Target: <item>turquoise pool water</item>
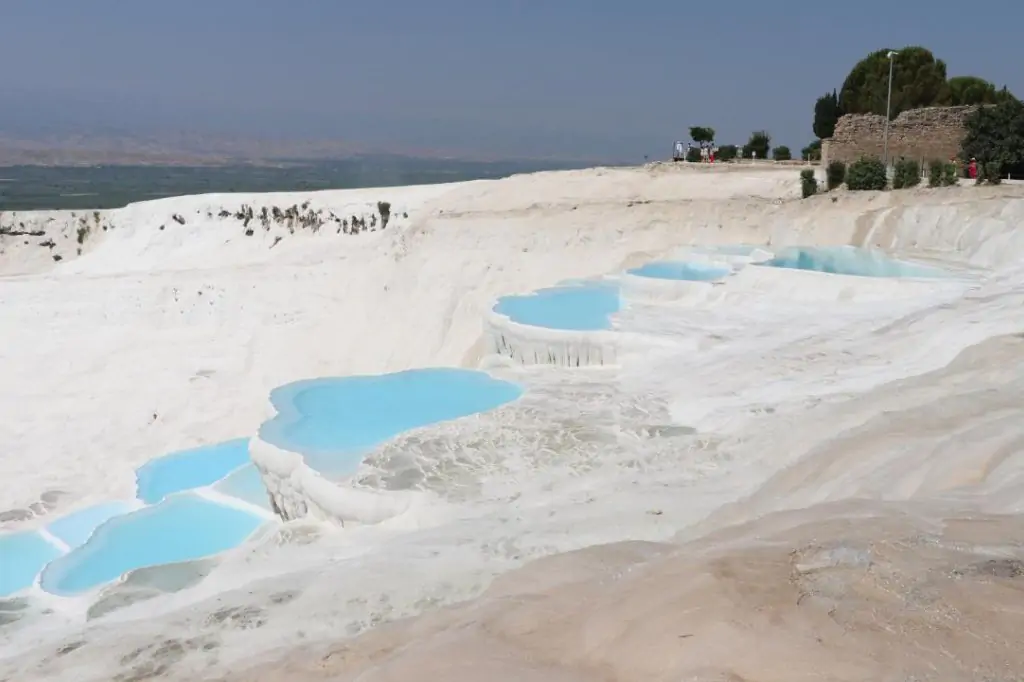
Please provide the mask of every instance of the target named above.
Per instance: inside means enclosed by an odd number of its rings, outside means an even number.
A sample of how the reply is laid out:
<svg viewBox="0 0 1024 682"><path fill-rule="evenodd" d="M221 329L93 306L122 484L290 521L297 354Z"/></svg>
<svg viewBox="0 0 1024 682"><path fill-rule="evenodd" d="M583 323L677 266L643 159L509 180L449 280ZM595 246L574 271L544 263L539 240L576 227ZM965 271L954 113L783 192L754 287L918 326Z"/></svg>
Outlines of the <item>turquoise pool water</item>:
<svg viewBox="0 0 1024 682"><path fill-rule="evenodd" d="M732 271L729 267L707 263L676 261L656 261L644 265L638 268L628 270L627 273L635 276L662 279L690 281L714 281L728 276Z"/></svg>
<svg viewBox="0 0 1024 682"><path fill-rule="evenodd" d="M762 266L805 270L825 273L869 277L901 278L940 278L949 277L949 273L937 268L912 263L895 259L879 251L848 246L826 248L794 247L781 250L771 259L760 264Z"/></svg>
<svg viewBox="0 0 1024 682"><path fill-rule="evenodd" d="M54 541L35 531L0 535L0 597L31 586L42 571L42 589L57 594L71 594L115 579L123 573L141 567L184 561L214 554L242 543L263 521L263 517L182 492L211 485L213 490L270 511L270 505L264 484L248 455L248 439L240 439L158 457L137 469L137 501L109 501L86 508L52 521L44 530Z"/></svg>
<svg viewBox="0 0 1024 682"><path fill-rule="evenodd" d="M51 556L41 576L41 586L49 593L65 596L74 595L117 579L125 573L143 567L186 561L212 555L239 545L264 522L262 518L238 509L217 504L193 494L183 493L169 498L160 503L126 515L114 518L97 528L87 543L58 558Z"/></svg>
<svg viewBox="0 0 1024 682"><path fill-rule="evenodd" d="M222 504L187 491L208 486L214 491L269 511L270 504L262 479L248 456L248 439L240 439L158 457L137 469L137 501L118 501L95 505L51 522L45 529L55 541L36 531L0 535L0 597L30 587L38 576L43 590L62 597L77 594L118 579L121 575L140 568L189 561L216 554L241 544L266 520L259 512ZM521 396L520 387L475 371L455 369L425 369L378 376L317 379L284 386L272 392L271 399L279 414L261 427L260 434L267 441L303 454L314 468L330 473L348 473L357 466L366 450L403 431L492 409Z"/></svg>
<svg viewBox="0 0 1024 682"><path fill-rule="evenodd" d="M239 499L271 512L268 493L259 472L253 464L249 463L234 471L221 481L213 486L214 491Z"/></svg>
<svg viewBox="0 0 1024 682"><path fill-rule="evenodd" d="M564 285L536 291L532 294L500 297L492 310L520 324L555 329L582 331L606 330L611 328L610 316L620 310L619 288L617 283L591 281L583 284Z"/></svg>
<svg viewBox="0 0 1024 682"><path fill-rule="evenodd" d="M60 550L35 531L24 531L0 535L0 597L13 594L32 585L37 575L47 563L60 556Z"/></svg>
<svg viewBox="0 0 1024 682"><path fill-rule="evenodd" d="M279 414L261 426L259 433L263 440L283 449L303 454L309 466L324 473L338 475L350 474L358 466L367 450L404 431L493 409L518 398L523 391L517 385L493 378L482 372L461 369L431 368L380 375L317 379L285 385L271 392L271 401Z"/></svg>
<svg viewBox="0 0 1024 682"><path fill-rule="evenodd" d="M112 518L133 511L137 506L127 502L106 502L89 507L60 518L48 525L46 529L49 533L63 542L69 547L73 548L84 544L98 527Z"/></svg>
<svg viewBox="0 0 1024 682"><path fill-rule="evenodd" d="M197 488L213 484L250 461L248 451L248 439L236 439L230 441L173 453L151 460L137 470L137 497L150 505L156 503L173 493Z"/></svg>

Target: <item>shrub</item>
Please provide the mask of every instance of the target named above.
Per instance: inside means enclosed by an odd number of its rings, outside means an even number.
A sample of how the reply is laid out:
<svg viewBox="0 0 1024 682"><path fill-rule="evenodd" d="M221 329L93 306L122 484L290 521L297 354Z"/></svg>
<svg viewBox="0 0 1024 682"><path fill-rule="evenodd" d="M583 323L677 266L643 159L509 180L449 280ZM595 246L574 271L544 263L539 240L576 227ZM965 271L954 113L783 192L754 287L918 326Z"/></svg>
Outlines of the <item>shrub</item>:
<svg viewBox="0 0 1024 682"><path fill-rule="evenodd" d="M701 161L700 147L690 147L686 154L685 161L693 163Z"/></svg>
<svg viewBox="0 0 1024 682"><path fill-rule="evenodd" d="M957 164L952 162L947 162L943 164L942 186L953 186L957 184L958 180L958 171Z"/></svg>
<svg viewBox="0 0 1024 682"><path fill-rule="evenodd" d="M817 193L818 185L813 169L805 169L800 172L802 198L806 198Z"/></svg>
<svg viewBox="0 0 1024 682"><path fill-rule="evenodd" d="M884 190L887 186L887 176L885 166L880 159L865 157L849 165L846 175L846 184L848 189L857 191L874 190Z"/></svg>
<svg viewBox="0 0 1024 682"><path fill-rule="evenodd" d="M929 162L928 171L928 186L934 188L939 187L943 185L944 165L942 161L934 159Z"/></svg>
<svg viewBox="0 0 1024 682"><path fill-rule="evenodd" d="M777 161L790 161L792 157L790 149L786 146L777 146L772 151L773 159Z"/></svg>
<svg viewBox="0 0 1024 682"><path fill-rule="evenodd" d="M828 189L832 190L842 185L845 181L847 169L845 163L837 160L829 163L826 171L827 185Z"/></svg>
<svg viewBox="0 0 1024 682"><path fill-rule="evenodd" d="M920 180L920 167L917 161L902 159L895 164L893 182L893 189L911 188L919 184Z"/></svg>
<svg viewBox="0 0 1024 682"><path fill-rule="evenodd" d="M920 185L922 174L922 165L916 160L906 160L904 163L904 183L905 187L914 187Z"/></svg>
<svg viewBox="0 0 1024 682"><path fill-rule="evenodd" d="M386 228L390 218L391 206L390 202L382 201L378 201L377 204L378 212L380 216L382 225L382 229Z"/></svg>
<svg viewBox="0 0 1024 682"><path fill-rule="evenodd" d="M988 184L998 185L1002 182L1001 165L997 162L986 162L982 168L983 173L979 173L979 178L983 176Z"/></svg>
<svg viewBox="0 0 1024 682"><path fill-rule="evenodd" d="M735 159L738 155L739 151L736 145L724 145L718 148L718 152L716 154L716 161L730 161Z"/></svg>

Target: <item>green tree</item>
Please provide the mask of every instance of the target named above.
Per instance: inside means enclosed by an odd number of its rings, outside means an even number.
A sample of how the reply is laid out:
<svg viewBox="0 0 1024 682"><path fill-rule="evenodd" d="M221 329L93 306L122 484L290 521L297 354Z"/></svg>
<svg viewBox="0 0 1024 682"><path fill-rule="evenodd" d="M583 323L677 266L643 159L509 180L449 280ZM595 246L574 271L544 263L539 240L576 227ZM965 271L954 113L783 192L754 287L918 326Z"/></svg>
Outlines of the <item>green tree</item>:
<svg viewBox="0 0 1024 682"><path fill-rule="evenodd" d="M937 58L925 47L909 46L897 50L898 54L893 57L892 94L890 114L894 117L907 109L946 105L951 101L945 63ZM889 82L889 49L881 49L870 54L855 65L846 78L840 91L838 99L845 113L872 113L885 116Z"/></svg>
<svg viewBox="0 0 1024 682"><path fill-rule="evenodd" d="M996 93L996 103L1011 100L1016 100L1017 98L1009 91L1005 85Z"/></svg>
<svg viewBox="0 0 1024 682"><path fill-rule="evenodd" d="M758 159L767 159L769 154L770 149L771 135L766 131L762 130L753 132L748 140L748 143L743 148L743 158L751 158L755 151Z"/></svg>
<svg viewBox="0 0 1024 682"><path fill-rule="evenodd" d="M713 128L700 126L694 126L689 128L689 132L692 140L697 143L712 142L715 136L715 131Z"/></svg>
<svg viewBox="0 0 1024 682"><path fill-rule="evenodd" d="M948 84L950 97L948 102L952 105L964 105L993 104L998 101L999 93L993 83L974 76L957 76L949 79Z"/></svg>
<svg viewBox="0 0 1024 682"><path fill-rule="evenodd" d="M843 114L836 91L834 90L830 93L826 93L816 101L814 110L813 131L816 137L823 139L832 137L838 120Z"/></svg>
<svg viewBox="0 0 1024 682"><path fill-rule="evenodd" d="M777 161L788 161L792 159L791 150L787 146L781 145L773 148L772 153L773 159Z"/></svg>
<svg viewBox="0 0 1024 682"><path fill-rule="evenodd" d="M1024 174L1024 104L1015 98L1005 99L994 106L978 108L965 121L966 132L961 147L961 158L965 163L975 157L980 164L998 163L998 175L1002 176L1008 172L1015 175Z"/></svg>
<svg viewBox="0 0 1024 682"><path fill-rule="evenodd" d="M801 158L805 161L821 161L821 152L822 144L820 139L818 140L814 140L801 150Z"/></svg>

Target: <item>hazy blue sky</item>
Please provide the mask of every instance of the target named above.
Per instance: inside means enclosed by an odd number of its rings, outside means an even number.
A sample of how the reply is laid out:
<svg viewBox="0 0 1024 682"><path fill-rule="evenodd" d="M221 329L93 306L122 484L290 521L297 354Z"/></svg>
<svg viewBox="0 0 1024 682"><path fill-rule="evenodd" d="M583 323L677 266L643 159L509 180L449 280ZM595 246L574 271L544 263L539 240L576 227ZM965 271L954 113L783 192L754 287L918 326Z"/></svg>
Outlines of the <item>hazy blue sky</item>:
<svg viewBox="0 0 1024 682"><path fill-rule="evenodd" d="M636 158L665 154L690 125L712 125L723 143L745 140L751 129L767 128L776 140L798 149L810 140L813 99L840 84L851 66L871 50L920 43L947 61L950 75L979 75L1024 95L1022 0L867 0L829 2L741 0L695 3L672 0L52 0L3 0L0 4L0 134L57 131L152 133L170 131L311 138L332 137L397 148L407 145L497 154Z"/></svg>

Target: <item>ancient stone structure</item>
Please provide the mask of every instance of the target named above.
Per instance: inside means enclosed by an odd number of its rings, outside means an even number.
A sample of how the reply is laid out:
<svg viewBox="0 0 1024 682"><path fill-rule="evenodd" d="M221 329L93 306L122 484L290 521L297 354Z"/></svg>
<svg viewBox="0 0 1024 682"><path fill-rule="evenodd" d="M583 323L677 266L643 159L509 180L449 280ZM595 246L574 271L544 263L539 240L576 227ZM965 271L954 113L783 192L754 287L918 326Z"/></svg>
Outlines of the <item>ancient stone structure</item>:
<svg viewBox="0 0 1024 682"><path fill-rule="evenodd" d="M947 160L958 153L965 132L964 125L965 119L974 110L973 106L933 107L905 111L890 122L888 144L889 160L905 157L926 163L932 159ZM856 115L847 113L838 120L833 138L823 140L822 151L823 165L835 160L851 163L865 156L882 158L885 117L871 114Z"/></svg>

